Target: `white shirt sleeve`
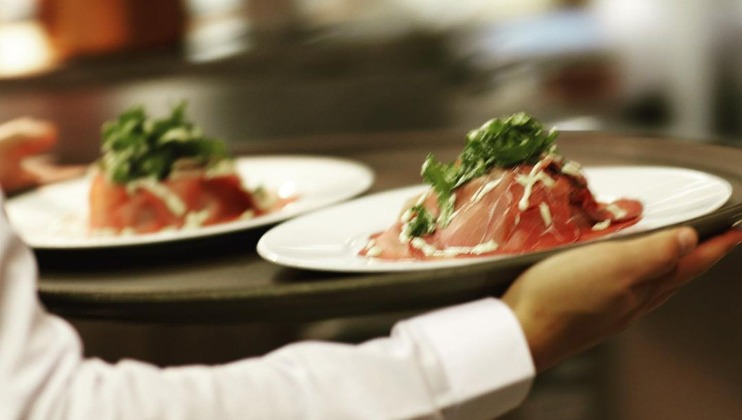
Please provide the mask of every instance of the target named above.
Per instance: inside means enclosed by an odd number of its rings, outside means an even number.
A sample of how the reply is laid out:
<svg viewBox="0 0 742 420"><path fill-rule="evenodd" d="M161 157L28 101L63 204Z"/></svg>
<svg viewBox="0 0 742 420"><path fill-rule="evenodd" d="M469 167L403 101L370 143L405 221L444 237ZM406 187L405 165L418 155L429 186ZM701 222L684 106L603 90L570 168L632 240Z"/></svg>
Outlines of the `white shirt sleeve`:
<svg viewBox="0 0 742 420"><path fill-rule="evenodd" d="M528 347L517 320L507 306L495 299L486 299L441 310L397 323L390 336L355 345L309 342L289 345L265 356L213 367L195 366L163 369L144 363L128 360L112 365L99 360L83 358L81 341L73 328L63 320L46 312L36 296L36 267L31 253L12 232L3 215L0 219L0 420L37 419L49 420L58 419L322 419L491 419L517 406L528 393L535 372Z"/></svg>

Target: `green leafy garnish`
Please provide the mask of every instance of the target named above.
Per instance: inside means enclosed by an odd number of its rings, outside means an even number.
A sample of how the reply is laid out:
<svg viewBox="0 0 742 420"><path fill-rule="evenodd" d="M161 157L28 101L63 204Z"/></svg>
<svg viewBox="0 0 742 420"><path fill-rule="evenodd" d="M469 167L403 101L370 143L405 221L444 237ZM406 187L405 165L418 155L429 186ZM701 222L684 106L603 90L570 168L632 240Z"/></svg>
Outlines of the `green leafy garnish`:
<svg viewBox="0 0 742 420"><path fill-rule="evenodd" d="M503 119L492 119L479 128L470 131L467 135L467 142L456 163L441 163L434 155L428 155L422 167L421 174L425 183L430 184L437 196L440 213L437 220L432 220L429 225L417 227L416 231L425 234L433 233L438 225L444 227L449 224L454 211L455 197L454 192L456 188L477 177L484 175L494 167L506 168L525 163L535 163L543 153L553 152L557 132L546 131L541 123L525 113L517 113Z"/></svg>
<svg viewBox="0 0 742 420"><path fill-rule="evenodd" d="M410 236L418 237L433 233L435 230L435 218L430 212L430 211L420 204L412 207L410 210L413 214L413 216L408 223L408 227Z"/></svg>
<svg viewBox="0 0 742 420"><path fill-rule="evenodd" d="M144 178L166 179L172 171L174 163L180 160L187 160L190 165L207 168L227 158L228 154L224 142L204 136L198 127L186 119L185 112L186 104L182 102L172 108L170 115L161 119L153 119L148 117L143 107L135 107L126 111L115 120L104 124L102 132L102 157L100 163L102 169L112 181L121 184Z"/></svg>

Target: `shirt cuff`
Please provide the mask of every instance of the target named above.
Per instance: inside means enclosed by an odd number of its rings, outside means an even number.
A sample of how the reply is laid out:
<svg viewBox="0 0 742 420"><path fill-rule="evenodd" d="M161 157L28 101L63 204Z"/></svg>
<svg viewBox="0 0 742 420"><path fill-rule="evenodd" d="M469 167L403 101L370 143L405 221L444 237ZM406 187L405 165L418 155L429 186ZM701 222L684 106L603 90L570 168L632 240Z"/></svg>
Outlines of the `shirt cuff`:
<svg viewBox="0 0 742 420"><path fill-rule="evenodd" d="M437 369L424 369L428 375L442 375L446 390L432 390L445 412L453 418L492 418L508 411L519 405L528 394L535 372L534 366L526 339L517 319L508 306L497 299L489 298L437 311L405 321L403 328L425 343L436 362ZM441 383L435 378L430 378L430 383ZM431 357L421 357L425 360Z"/></svg>

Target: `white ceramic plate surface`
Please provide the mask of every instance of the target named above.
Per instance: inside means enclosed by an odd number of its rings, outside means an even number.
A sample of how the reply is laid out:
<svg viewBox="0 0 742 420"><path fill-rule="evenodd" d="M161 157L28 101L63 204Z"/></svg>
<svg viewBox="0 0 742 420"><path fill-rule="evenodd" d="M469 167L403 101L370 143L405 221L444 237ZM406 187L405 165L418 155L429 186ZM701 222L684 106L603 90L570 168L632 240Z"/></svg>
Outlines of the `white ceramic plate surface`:
<svg viewBox="0 0 742 420"><path fill-rule="evenodd" d="M258 242L258 252L264 258L275 263L291 267L319 270L349 272L381 272L422 270L465 265L507 258L503 255L453 259L386 261L358 256L358 252L365 246L370 235L384 230L391 226L399 215L405 202L426 189L423 184L372 195L335 206L286 222L268 231ZM727 202L732 192L732 186L722 178L702 172L683 168L623 166L614 167L588 168L584 170L591 190L599 201L612 201L619 198L638 199L644 204L644 212L639 223L613 235L619 235L666 226L692 219L714 211Z"/></svg>
<svg viewBox="0 0 742 420"><path fill-rule="evenodd" d="M236 159L236 168L246 186L253 187L262 186L275 191L282 197L297 196L297 200L278 211L251 219L235 221L198 228L139 235L103 236L93 236L88 233L88 194L91 179L86 177L46 186L9 200L6 207L10 222L29 246L39 249L78 249L129 246L190 239L227 233L269 225L356 196L369 188L373 182L374 174L367 166L352 161L332 158L300 156L267 156L263 157L244 157Z"/></svg>

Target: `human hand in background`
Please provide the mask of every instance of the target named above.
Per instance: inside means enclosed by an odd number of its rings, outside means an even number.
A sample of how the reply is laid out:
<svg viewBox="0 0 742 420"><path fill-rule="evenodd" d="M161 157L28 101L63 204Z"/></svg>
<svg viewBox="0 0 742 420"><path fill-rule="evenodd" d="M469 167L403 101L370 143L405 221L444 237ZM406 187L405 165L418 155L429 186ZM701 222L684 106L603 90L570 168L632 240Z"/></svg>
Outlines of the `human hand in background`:
<svg viewBox="0 0 742 420"><path fill-rule="evenodd" d="M533 266L519 277L501 298L512 309L522 326L538 371L542 371L573 355L593 346L624 329L634 321L660 306L680 287L704 272L742 241L742 230L734 229L698 245L698 236L692 228L683 227L663 231L636 239L599 243L561 253Z"/></svg>
<svg viewBox="0 0 742 420"><path fill-rule="evenodd" d="M58 134L56 127L49 122L27 118L20 118L0 124L0 187L7 192L13 191L75 176L82 174L85 169L81 166L56 166L39 154L49 151L56 143Z"/></svg>

